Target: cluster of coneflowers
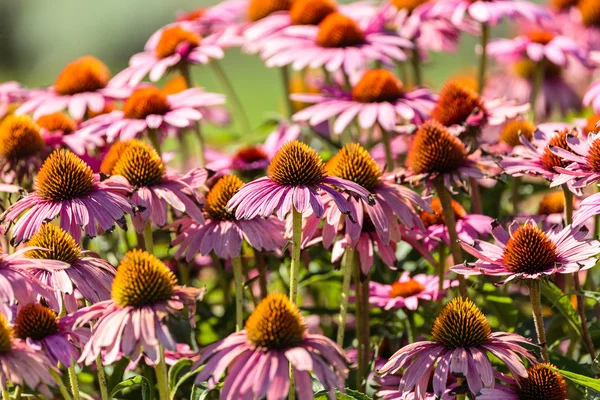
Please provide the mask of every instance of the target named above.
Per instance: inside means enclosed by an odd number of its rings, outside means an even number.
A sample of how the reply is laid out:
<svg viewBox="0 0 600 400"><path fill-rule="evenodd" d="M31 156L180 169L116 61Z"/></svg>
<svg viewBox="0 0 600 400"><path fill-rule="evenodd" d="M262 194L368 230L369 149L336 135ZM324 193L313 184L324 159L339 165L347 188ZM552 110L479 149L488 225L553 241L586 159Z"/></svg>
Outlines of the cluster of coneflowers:
<svg viewBox="0 0 600 400"><path fill-rule="evenodd" d="M398 0L338 4L333 0L230 0L182 15L156 32L125 69L114 76L99 59L87 55L67 64L50 87L30 89L12 81L0 85L0 168L3 213L0 218L0 386L3 400L31 395L66 399L136 397L156 392L161 400L217 395L221 399L312 399L316 396L397 399L565 400L599 387L584 377L597 374L598 310L587 298L597 299L600 216L600 142L600 81L590 84L600 63L600 3L596 0L551 0L547 6L524 0ZM260 141L219 61L235 46L282 73L284 112L271 135ZM431 52L455 52L463 33L480 37L478 69L447 80L438 92L429 89L427 71ZM204 136L207 124L234 131L246 146L232 144L217 150ZM226 95L204 91L192 78L195 65L212 68ZM506 20L514 22L515 37L491 40L491 28ZM84 371L96 377L80 383ZM492 57L498 69L487 68Z"/></svg>

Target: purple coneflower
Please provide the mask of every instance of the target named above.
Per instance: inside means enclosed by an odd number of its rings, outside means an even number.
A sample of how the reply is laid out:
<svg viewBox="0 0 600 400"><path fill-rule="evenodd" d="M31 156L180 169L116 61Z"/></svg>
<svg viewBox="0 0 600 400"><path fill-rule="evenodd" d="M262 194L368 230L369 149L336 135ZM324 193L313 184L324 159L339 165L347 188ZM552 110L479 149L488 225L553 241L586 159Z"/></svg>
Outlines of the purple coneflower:
<svg viewBox="0 0 600 400"><path fill-rule="evenodd" d="M104 146L104 141L96 137L84 137L77 133L78 127L78 123L66 114L62 112L55 112L57 113L46 114L38 118L35 122L41 129L42 136L47 145L52 148L56 148L67 147L75 153L79 155L85 155L87 151L93 151Z"/></svg>
<svg viewBox="0 0 600 400"><path fill-rule="evenodd" d="M440 398L431 392L427 392L423 397L418 397L415 392L406 393L398 389L402 377L398 375L388 375L384 377L376 377L377 387L376 398L384 400L453 400L456 398L452 391L456 388L456 384L450 384Z"/></svg>
<svg viewBox="0 0 600 400"><path fill-rule="evenodd" d="M459 297L448 303L435 320L432 331L433 341L417 342L404 347L394 354L386 364L378 371L384 376L397 373L402 369L403 375L399 383L399 390L406 394L414 390L416 398L425 398L432 373L433 375L433 393L440 398L447 389L449 375L465 379L469 389L475 395L479 394L482 388L493 388L495 382L494 371L487 353L492 354L505 364L508 369L514 376L527 377L527 372L520 357L535 363L535 357L520 344L530 344L529 340L515 333L498 332L492 333L490 325L486 318L473 302L467 298Z"/></svg>
<svg viewBox="0 0 600 400"><path fill-rule="evenodd" d="M40 127L27 116L18 116L9 115L0 122L0 176L5 183L13 183L24 184L26 180L31 185L31 180L34 174L40 167L44 158L48 153Z"/></svg>
<svg viewBox="0 0 600 400"><path fill-rule="evenodd" d="M114 177L101 181L100 177L94 174L91 169L84 161L68 150L60 149L53 152L44 162L37 175L34 185L34 191L11 206L2 217L3 223L16 223L13 228L13 242L19 243L32 237L43 223L59 218L61 228L69 233L78 242L81 238L83 230L87 236L92 237L114 228L115 223L124 228L127 226L123 215L133 213L133 205L126 197L130 192L130 188L122 177Z"/></svg>
<svg viewBox="0 0 600 400"><path fill-rule="evenodd" d="M197 385L208 380L208 388L214 388L222 378L223 373L227 371L221 392L221 399L228 400L251 398L268 398L274 400L282 400L287 398L290 387L289 373L291 365L295 379L295 389L299 399L313 397L311 374L321 383L331 396L335 396L335 389L344 390L344 381L348 374L347 360L342 349L325 336L308 333L303 319L298 309L284 294L271 294L258 305L246 322L245 329L200 350L200 357L192 368L205 365L196 378Z"/></svg>
<svg viewBox="0 0 600 400"><path fill-rule="evenodd" d="M538 22L549 16L549 13L543 8L537 4L522 0L440 0L435 3L430 12L432 16L441 16L450 18L454 24L459 25L463 23L465 19L469 18L483 24L495 25L505 18L523 18L531 22Z"/></svg>

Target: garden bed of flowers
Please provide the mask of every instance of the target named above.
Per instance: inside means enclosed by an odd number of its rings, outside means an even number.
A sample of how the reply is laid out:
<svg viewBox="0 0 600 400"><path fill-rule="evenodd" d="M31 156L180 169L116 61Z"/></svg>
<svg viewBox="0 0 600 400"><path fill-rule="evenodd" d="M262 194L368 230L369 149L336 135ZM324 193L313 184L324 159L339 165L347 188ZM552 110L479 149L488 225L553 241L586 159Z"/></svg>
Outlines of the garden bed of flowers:
<svg viewBox="0 0 600 400"><path fill-rule="evenodd" d="M333 0L227 0L212 6L173 16L172 22L156 31L123 71L113 71L91 54L68 61L50 86L35 88L13 81L0 84L0 386L2 399L268 399L372 399L547 400L600 399L600 269L597 265L600 252L600 82L594 79L600 64L600 2L596 0L549 0L547 4L524 0L392 0L337 3ZM284 89L263 88L282 105L260 126L252 126L238 92L222 66L236 47L247 57L259 58ZM449 77L439 88L429 84L431 53L453 53L466 35L477 39L471 72ZM239 141L219 145L205 132L215 126L235 133ZM220 94L204 90L196 71L210 71L221 87Z"/></svg>

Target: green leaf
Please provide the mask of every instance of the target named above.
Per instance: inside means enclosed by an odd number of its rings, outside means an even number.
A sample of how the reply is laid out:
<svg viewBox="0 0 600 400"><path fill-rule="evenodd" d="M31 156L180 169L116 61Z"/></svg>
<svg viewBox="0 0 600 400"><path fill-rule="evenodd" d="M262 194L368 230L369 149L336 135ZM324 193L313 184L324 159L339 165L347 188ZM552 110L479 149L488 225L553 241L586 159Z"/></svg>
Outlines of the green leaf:
<svg viewBox="0 0 600 400"><path fill-rule="evenodd" d="M218 400L219 396L219 391L217 388L208 390L204 387L194 385L191 392L190 400Z"/></svg>
<svg viewBox="0 0 600 400"><path fill-rule="evenodd" d="M114 387L124 380L123 379L125 370L130 363L130 359L127 357L122 357L114 366L113 371L108 381L108 391L112 391Z"/></svg>
<svg viewBox="0 0 600 400"><path fill-rule="evenodd" d="M184 368L190 368L194 361L187 359L180 359L177 363L170 367L168 375L169 379L169 389L172 398L175 393L172 392L177 382L177 379L179 375Z"/></svg>
<svg viewBox="0 0 600 400"><path fill-rule="evenodd" d="M578 294L584 297L595 300L596 302L600 302L600 292L596 292L592 291L580 290L582 291L576 291L572 293L577 294Z"/></svg>
<svg viewBox="0 0 600 400"><path fill-rule="evenodd" d="M336 390L336 399L339 400L374 400L365 394L361 393L361 392L346 388L344 393ZM327 390L323 390L315 394L315 400L327 400L329 399Z"/></svg>
<svg viewBox="0 0 600 400"><path fill-rule="evenodd" d="M564 370L561 370L547 366L547 368L559 374L570 381L578 385L583 386L589 389L591 389L600 393L600 379L589 377Z"/></svg>
<svg viewBox="0 0 600 400"><path fill-rule="evenodd" d="M562 291L555 285L547 281L542 281L541 288L541 293L552 305L555 308L560 312L575 331L581 334L581 327L579 317L576 310L572 305L568 297L565 297Z"/></svg>
<svg viewBox="0 0 600 400"><path fill-rule="evenodd" d="M137 375L122 382L115 386L111 392L110 397L113 398L117 394L125 390L136 386L141 385L142 389L142 400L152 400L152 391L148 379L141 375Z"/></svg>
<svg viewBox="0 0 600 400"><path fill-rule="evenodd" d="M203 367L203 366L200 367L194 370L192 370L182 375L180 379L174 384L170 391L170 397L173 398L177 392L177 391L180 387L182 385L190 378L198 373Z"/></svg>

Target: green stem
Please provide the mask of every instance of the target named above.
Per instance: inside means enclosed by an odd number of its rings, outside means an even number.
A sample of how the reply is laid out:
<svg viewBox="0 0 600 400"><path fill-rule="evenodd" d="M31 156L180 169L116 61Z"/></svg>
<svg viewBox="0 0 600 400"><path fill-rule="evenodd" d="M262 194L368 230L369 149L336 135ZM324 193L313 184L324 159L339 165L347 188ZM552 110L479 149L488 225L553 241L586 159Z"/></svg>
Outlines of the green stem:
<svg viewBox="0 0 600 400"><path fill-rule="evenodd" d="M164 353L164 349L161 343L159 346L160 359L158 363L155 368L155 372L157 380L157 384L159 395L159 400L169 400L169 391L168 380L167 367L165 362Z"/></svg>
<svg viewBox="0 0 600 400"><path fill-rule="evenodd" d="M159 155L160 156L162 156L162 150L160 141L158 137L158 131L155 129L149 129L148 132L148 136L151 143L154 148Z"/></svg>
<svg viewBox="0 0 600 400"><path fill-rule="evenodd" d="M200 122L196 122L194 129L194 133L198 140L199 150L199 161L200 167L204 167L205 163L205 144L204 139L202 133ZM184 78L187 88L191 88L196 87L191 77L189 66L189 64L185 63L181 63L180 70L181 76ZM183 146L185 146L185 143L183 143L183 137L182 139Z"/></svg>
<svg viewBox="0 0 600 400"><path fill-rule="evenodd" d="M356 257L356 251L352 248L347 248L345 258L345 262L342 266L343 281L342 282L342 290L340 304L339 322L337 334L337 345L343 348L346 325L349 297L351 279Z"/></svg>
<svg viewBox="0 0 600 400"><path fill-rule="evenodd" d="M481 196L480 187L477 181L477 179L473 178L469 178L469 182L471 190L472 213L481 215L483 214L483 210Z"/></svg>
<svg viewBox="0 0 600 400"><path fill-rule="evenodd" d="M444 184L443 179L436 179L434 185L442 206L445 224L448 230L450 242L450 248L454 265L464 263L463 252L458 239L456 228L456 221L452 206L452 199L450 193ZM465 277L458 274L459 286L459 291L462 296L467 297L467 289Z"/></svg>
<svg viewBox="0 0 600 400"><path fill-rule="evenodd" d="M531 111L532 119L534 123L537 122L537 115L536 110L537 102L539 95L543 82L545 73L544 60L540 61L542 62L537 63L533 79L530 99Z"/></svg>
<svg viewBox="0 0 600 400"><path fill-rule="evenodd" d="M421 60L416 43L415 42L415 47L413 48L411 60L414 73L415 85L417 86L421 86L423 85L421 65Z"/></svg>
<svg viewBox="0 0 600 400"><path fill-rule="evenodd" d="M78 378L75 369L75 362L72 362L68 369L69 380L70 380L71 391L73 395L73 400L79 400L80 398L80 393L79 389Z"/></svg>
<svg viewBox="0 0 600 400"><path fill-rule="evenodd" d="M460 394L456 394L455 400L466 400L466 394L464 393ZM464 381L464 378L458 377L457 380L457 388L459 388L463 385Z"/></svg>
<svg viewBox="0 0 600 400"><path fill-rule="evenodd" d="M361 328L364 323L363 309L360 304L362 295L361 286L361 273L360 264L356 263L354 266L354 274L356 306L356 335L358 340L357 353L357 363L356 386L359 390L363 385L363 377L365 373L364 354L365 349L361 339L362 337L361 332Z"/></svg>
<svg viewBox="0 0 600 400"><path fill-rule="evenodd" d="M415 331L416 327L415 320L415 316L413 311L406 309L408 310L405 310L407 318L406 319L406 323L407 337L409 344L414 343L415 341Z"/></svg>
<svg viewBox="0 0 600 400"><path fill-rule="evenodd" d="M519 210L520 197L519 192L520 185L521 181L521 177L513 177L513 183L511 192L511 196L512 210L514 216L516 216Z"/></svg>
<svg viewBox="0 0 600 400"><path fill-rule="evenodd" d="M257 251L256 249L255 254L255 263L258 270L258 276L259 284L261 299L264 299L267 295L268 291L267 284L267 268L266 264L265 255L262 251Z"/></svg>
<svg viewBox="0 0 600 400"><path fill-rule="evenodd" d="M293 232L292 237L292 256L290 272L290 299L293 303L297 303L298 282L299 276L300 258L302 227L302 214L292 207L292 228Z"/></svg>
<svg viewBox="0 0 600 400"><path fill-rule="evenodd" d="M198 142L198 159L200 167L204 167L206 163L205 152L205 142L204 137L202 131L202 127L200 121L198 121L195 125L195 127L193 131L196 138Z"/></svg>
<svg viewBox="0 0 600 400"><path fill-rule="evenodd" d="M233 108L236 118L239 123L242 130L241 133L245 135L250 134L251 130L251 125L243 106L234 88L228 78L225 72L217 60L212 60L210 64L225 93Z"/></svg>
<svg viewBox="0 0 600 400"><path fill-rule="evenodd" d="M549 362L549 356L543 319L540 288L540 280L534 279L529 279L527 282L529 287L530 295L530 300L532 307L532 312L539 344L541 348L542 355L544 362Z"/></svg>
<svg viewBox="0 0 600 400"><path fill-rule="evenodd" d="M482 32L481 41L482 51L480 59L478 80L479 88L479 94L483 93L485 85L487 64L487 46L490 36L490 28L486 23L482 23Z"/></svg>
<svg viewBox="0 0 600 400"><path fill-rule="evenodd" d="M444 283L446 271L446 245L443 243L439 245L438 275L439 282L438 287L439 295L438 304L438 308L441 312L443 305L444 297L442 294L444 290Z"/></svg>
<svg viewBox="0 0 600 400"><path fill-rule="evenodd" d="M394 167L394 159L392 150L391 145L391 141L390 137L389 132L381 127L380 127L382 135L382 139L384 147L386 160L386 170L389 171L393 171Z"/></svg>
<svg viewBox="0 0 600 400"><path fill-rule="evenodd" d="M285 66L280 68L281 72L282 83L283 87L284 101L286 109L286 117L289 118L292 116L294 110L290 96L291 94L291 83L289 67Z"/></svg>
<svg viewBox="0 0 600 400"><path fill-rule="evenodd" d="M72 398L60 375L55 370L51 369L49 371L52 376L55 380L59 389L60 392L64 400L72 400Z"/></svg>
<svg viewBox="0 0 600 400"><path fill-rule="evenodd" d="M243 326L243 279L242 264L240 256L237 256L232 259L233 272L235 285L235 292L236 314L236 331L238 332L242 330Z"/></svg>
<svg viewBox="0 0 600 400"><path fill-rule="evenodd" d="M147 221L147 222L143 232L144 246L144 250L151 254L154 254L154 249L152 231L151 220Z"/></svg>
<svg viewBox="0 0 600 400"><path fill-rule="evenodd" d="M96 366L98 379L98 383L100 388L101 398L103 400L109 400L109 396L108 389L107 380L101 356L99 355L96 359Z"/></svg>
<svg viewBox="0 0 600 400"><path fill-rule="evenodd" d="M362 306L363 321L360 340L364 349L363 350L363 355L364 375L363 379L364 385L361 389L366 394L366 385L369 371L368 370L371 358L370 345L370 293L369 289L370 275L367 275L361 283L361 301L359 305Z"/></svg>
<svg viewBox="0 0 600 400"><path fill-rule="evenodd" d="M14 394L14 399L16 400L20 400L22 398L22 394L23 390L21 386L17 386L15 389Z"/></svg>

